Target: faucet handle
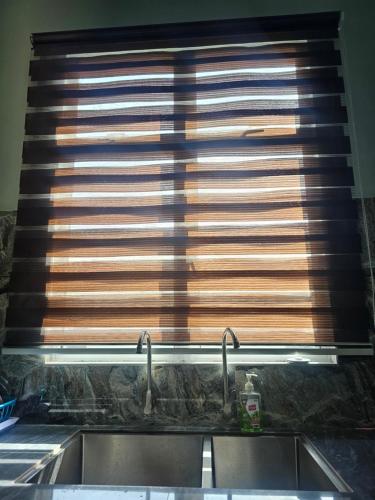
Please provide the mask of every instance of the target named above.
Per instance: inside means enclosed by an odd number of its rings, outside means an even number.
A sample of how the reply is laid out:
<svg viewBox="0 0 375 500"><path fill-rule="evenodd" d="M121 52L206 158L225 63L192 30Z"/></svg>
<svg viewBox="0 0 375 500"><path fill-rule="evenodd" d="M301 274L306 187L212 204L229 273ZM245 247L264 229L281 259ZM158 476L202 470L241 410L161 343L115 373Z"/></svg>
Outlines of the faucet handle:
<svg viewBox="0 0 375 500"><path fill-rule="evenodd" d="M226 402L224 405L223 409L223 413L226 418L230 418L231 417L233 412L232 411L232 402Z"/></svg>
<svg viewBox="0 0 375 500"><path fill-rule="evenodd" d="M148 389L146 393L146 400L144 410L144 415L148 416L151 415L152 411L152 394L150 389Z"/></svg>
<svg viewBox="0 0 375 500"><path fill-rule="evenodd" d="M228 401L224 404L223 408L223 412L224 416L228 419L236 416L237 409L236 404L236 398L232 396L237 392L235 390L231 390L233 391L230 391Z"/></svg>

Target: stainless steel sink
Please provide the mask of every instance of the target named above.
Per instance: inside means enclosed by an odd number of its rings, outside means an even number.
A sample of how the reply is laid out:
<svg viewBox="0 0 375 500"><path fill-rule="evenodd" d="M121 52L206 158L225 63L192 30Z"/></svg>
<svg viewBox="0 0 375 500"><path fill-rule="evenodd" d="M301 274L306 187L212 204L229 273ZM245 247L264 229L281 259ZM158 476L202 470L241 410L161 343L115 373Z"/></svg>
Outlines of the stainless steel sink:
<svg viewBox="0 0 375 500"><path fill-rule="evenodd" d="M50 483L52 477L55 484L121 485L144 486L168 486L201 487L203 437L199 435L135 435L131 434L81 433L66 448L60 458L60 463L56 460L44 477L34 477L33 482Z"/></svg>
<svg viewBox="0 0 375 500"><path fill-rule="evenodd" d="M348 487L338 476L330 465L306 439L300 436L292 436L272 435L270 436L217 436L212 438L213 460L213 486L219 488L277 490L337 491L348 491Z"/></svg>
<svg viewBox="0 0 375 500"><path fill-rule="evenodd" d="M58 452L46 459L43 468L32 468L18 481L25 482L67 484L111 485L218 488L260 490L351 491L347 485L307 439L300 435L288 435L220 436L185 434L148 434L98 433L82 432L77 435Z"/></svg>

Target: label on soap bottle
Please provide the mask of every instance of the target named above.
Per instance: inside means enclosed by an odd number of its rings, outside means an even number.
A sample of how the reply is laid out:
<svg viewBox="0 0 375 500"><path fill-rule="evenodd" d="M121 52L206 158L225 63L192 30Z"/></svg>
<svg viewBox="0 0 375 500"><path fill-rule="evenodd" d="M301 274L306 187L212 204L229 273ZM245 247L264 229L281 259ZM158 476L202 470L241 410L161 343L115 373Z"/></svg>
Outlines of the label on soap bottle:
<svg viewBox="0 0 375 500"><path fill-rule="evenodd" d="M252 427L257 428L261 427L260 426L259 402L258 399L250 398L248 398L245 405L246 411L250 418Z"/></svg>

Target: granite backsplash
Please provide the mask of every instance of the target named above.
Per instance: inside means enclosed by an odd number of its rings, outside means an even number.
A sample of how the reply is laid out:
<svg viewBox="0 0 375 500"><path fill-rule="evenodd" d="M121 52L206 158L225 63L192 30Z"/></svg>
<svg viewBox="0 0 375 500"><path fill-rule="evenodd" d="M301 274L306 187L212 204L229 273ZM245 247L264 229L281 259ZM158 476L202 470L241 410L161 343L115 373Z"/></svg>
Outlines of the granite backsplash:
<svg viewBox="0 0 375 500"><path fill-rule="evenodd" d="M29 415L25 421L34 422L93 424L135 424L143 422L161 425L218 426L230 423L222 416L222 379L220 366L210 365L155 366L153 372L154 411L151 417L143 416L146 384L146 375L144 366L108 365L60 365L52 366L44 365L38 357L6 355L1 360L1 371L7 382L10 392L22 398L17 411L20 416ZM293 366L233 367L230 374L239 389L245 384L245 372L250 368L259 375L257 386L263 397L264 425L270 428L296 429L320 427L375 427L375 361L373 357L357 360L346 360L338 366Z"/></svg>
<svg viewBox="0 0 375 500"><path fill-rule="evenodd" d="M18 397L17 414L24 417L24 422L34 422L92 424L135 424L144 423L170 426L183 425L187 427L228 425L222 414L222 374L220 365L173 365L155 366L153 372L154 409L150 418L143 415L146 384L146 371L144 366L124 365L45 365L39 356L13 355L1 355L0 360L0 389ZM245 372L251 368L259 375L258 388L263 397L264 425L271 428L295 429L323 427L375 427L375 356L363 358L346 358L337 366L280 365L256 367L232 367L230 377L238 389L243 387L245 380ZM14 214L0 214L0 330L3 331L7 300L5 290L9 278ZM366 199L365 204L371 248L375 250L375 199ZM372 263L364 245L364 262L368 272Z"/></svg>

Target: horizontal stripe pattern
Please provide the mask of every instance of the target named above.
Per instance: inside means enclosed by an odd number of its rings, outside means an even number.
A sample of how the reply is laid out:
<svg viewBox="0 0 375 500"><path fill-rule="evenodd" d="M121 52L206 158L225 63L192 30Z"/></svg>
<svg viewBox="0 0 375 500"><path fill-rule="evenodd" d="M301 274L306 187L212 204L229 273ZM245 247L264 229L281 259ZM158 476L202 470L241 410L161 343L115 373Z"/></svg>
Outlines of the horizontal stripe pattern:
<svg viewBox="0 0 375 500"><path fill-rule="evenodd" d="M350 145L346 132L347 115L343 97L344 87L340 71L341 58L336 46L337 14L266 19L228 21L89 32L75 33L35 35L35 57L31 62L19 204L7 325L7 345L70 343L134 343L141 329L149 329L154 341L162 343L219 343L225 326L233 327L244 344L327 344L367 341L367 314L365 308L365 283L361 266L356 203L352 199L353 173L349 165Z"/></svg>

